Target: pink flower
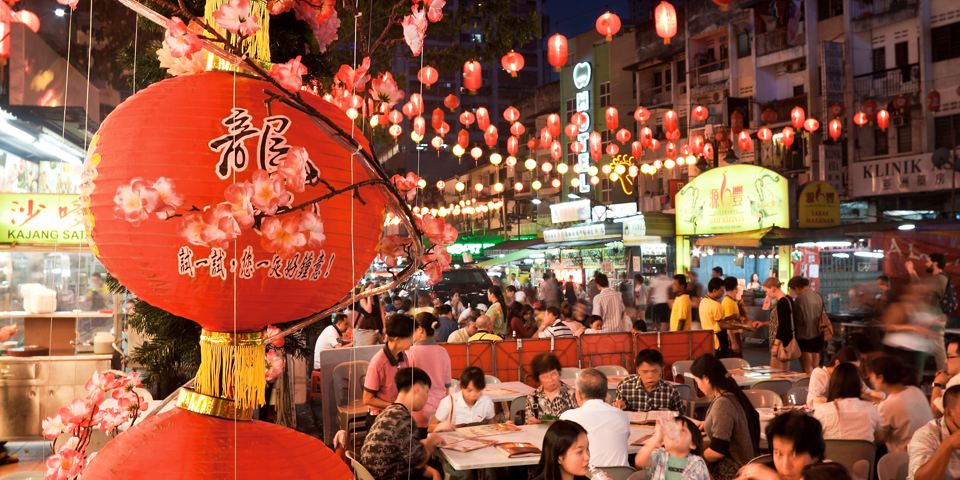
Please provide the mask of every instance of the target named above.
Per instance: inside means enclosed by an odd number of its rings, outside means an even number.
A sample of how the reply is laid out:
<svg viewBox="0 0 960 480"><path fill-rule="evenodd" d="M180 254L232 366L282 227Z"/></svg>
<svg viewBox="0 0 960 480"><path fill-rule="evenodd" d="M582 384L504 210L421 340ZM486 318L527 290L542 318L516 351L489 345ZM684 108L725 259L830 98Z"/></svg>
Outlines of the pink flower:
<svg viewBox="0 0 960 480"><path fill-rule="evenodd" d="M404 91L399 89L391 73L385 71L381 76L372 80L370 92L381 104L380 108L382 113L386 113L397 104L399 100L403 99L405 95Z"/></svg>
<svg viewBox="0 0 960 480"><path fill-rule="evenodd" d="M206 207L203 213L202 217L204 225L200 233L200 239L205 245L227 249L229 246L229 242L238 237L241 233L238 223L232 215L232 205L226 202L224 202L213 207Z"/></svg>
<svg viewBox="0 0 960 480"><path fill-rule="evenodd" d="M129 414L121 408L114 407L99 410L95 415L95 422L101 432L109 432L114 430L130 418Z"/></svg>
<svg viewBox="0 0 960 480"><path fill-rule="evenodd" d="M423 267L423 273L428 276L427 286L428 285L432 286L442 281L442 270L438 263L434 262L428 264Z"/></svg>
<svg viewBox="0 0 960 480"><path fill-rule="evenodd" d="M155 212L158 218L164 220L175 214L176 210L184 205L185 201L185 197L181 194L177 193L174 181L165 177L161 177L153 184L152 188L159 194L159 205Z"/></svg>
<svg viewBox="0 0 960 480"><path fill-rule="evenodd" d="M442 218L436 217L430 213L417 218L417 223L422 232L427 235L433 245L448 245L456 241L458 234L456 230L451 226L446 224Z"/></svg>
<svg viewBox="0 0 960 480"><path fill-rule="evenodd" d="M425 11L421 11L416 4L412 8L412 15L405 16L401 24L403 29L404 38L411 50L414 56L419 56L421 52L426 30L429 22L424 17Z"/></svg>
<svg viewBox="0 0 960 480"><path fill-rule="evenodd" d="M166 30L164 42L170 47L171 55L176 58L192 55L202 49L202 43L199 37L192 33L187 33L187 27L179 17L171 17L166 24Z"/></svg>
<svg viewBox="0 0 960 480"><path fill-rule="evenodd" d="M204 73L205 69L205 51L201 50L192 54L177 58L173 57L170 46L165 41L156 52L160 63L160 68L166 69L171 76L175 76Z"/></svg>
<svg viewBox="0 0 960 480"><path fill-rule="evenodd" d="M135 388L139 388L141 385L139 378L140 372L131 372L126 376L119 379L121 383L112 393L112 398L117 400L124 396L133 392Z"/></svg>
<svg viewBox="0 0 960 480"><path fill-rule="evenodd" d="M123 380L118 380L113 373L102 374L98 371L95 371L91 378L85 382L84 387L87 392L91 392L99 390L102 393L112 390L121 386Z"/></svg>
<svg viewBox="0 0 960 480"><path fill-rule="evenodd" d="M442 9L445 5L445 0L427 0L424 7L429 6L429 10L427 14L429 21L435 23L440 21L443 16Z"/></svg>
<svg viewBox="0 0 960 480"><path fill-rule="evenodd" d="M251 201L254 207L267 215L274 215L280 206L288 206L292 200L292 196L286 190L284 186L284 179L281 175L270 176L266 171L260 170L253 174L251 180L254 191Z"/></svg>
<svg viewBox="0 0 960 480"><path fill-rule="evenodd" d="M91 419L87 417L91 415L94 405L81 399L75 399L67 406L61 407L58 413L65 425L71 430L79 425L84 426L88 426Z"/></svg>
<svg viewBox="0 0 960 480"><path fill-rule="evenodd" d="M299 232L299 217L294 215L288 215L282 220L275 217L268 218L264 220L261 226L261 245L266 251L277 253L282 259L286 259L294 255L295 252L306 244L306 238L304 234Z"/></svg>
<svg viewBox="0 0 960 480"><path fill-rule="evenodd" d="M307 68L301 62L301 56L298 55L296 58L292 59L285 63L281 64L273 64L268 74L276 80L284 88L292 92L296 92L300 90L302 86L302 76L307 73Z"/></svg>
<svg viewBox="0 0 960 480"><path fill-rule="evenodd" d="M308 153L304 148L299 147L291 147L284 159L281 162L278 169L278 173L284 178L287 188L295 192L304 192L307 173L307 162L309 158Z"/></svg>
<svg viewBox="0 0 960 480"><path fill-rule="evenodd" d="M404 256L406 252L406 246L412 244L412 238L408 237L401 237L397 235L392 235L381 238L379 253L384 258L384 262L391 268L396 267L398 258Z"/></svg>
<svg viewBox="0 0 960 480"><path fill-rule="evenodd" d="M44 476L44 480L67 480L75 478L80 474L84 466L83 453L75 450L77 442L72 442L73 438L71 441L63 444L58 450L57 454L52 455L47 459L46 464L47 469Z"/></svg>
<svg viewBox="0 0 960 480"><path fill-rule="evenodd" d="M131 393L118 399L117 406L120 409L131 415L140 411L146 411L148 406L143 397L141 397L135 393Z"/></svg>
<svg viewBox="0 0 960 480"><path fill-rule="evenodd" d="M248 182L238 183L232 184L225 189L224 196L231 207L232 215L241 228L248 228L253 226L255 220L253 207L251 201L254 191L253 186Z"/></svg>
<svg viewBox="0 0 960 480"><path fill-rule="evenodd" d="M323 222L320 216L312 212L304 212L301 216L299 224L299 231L306 236L306 247L321 247L325 239Z"/></svg>
<svg viewBox="0 0 960 480"><path fill-rule="evenodd" d="M394 175L391 179L391 181L401 193L405 193L407 201L411 201L415 198L420 178L414 172L408 172L406 176Z"/></svg>
<svg viewBox="0 0 960 480"><path fill-rule="evenodd" d="M271 381L277 378L283 371L284 361L282 357L277 354L275 350L271 349L267 351L265 359L266 361L265 376L267 381Z"/></svg>
<svg viewBox="0 0 960 480"><path fill-rule="evenodd" d="M62 5L66 5L70 6L72 10L76 10L79 0L57 0L58 3Z"/></svg>
<svg viewBox="0 0 960 480"><path fill-rule="evenodd" d="M254 35L260 28L255 17L250 14L251 7L250 0L231 0L230 3L221 5L219 9L213 13L213 16L219 26L234 34L240 33L242 36L247 37Z"/></svg>
<svg viewBox="0 0 960 480"><path fill-rule="evenodd" d="M134 178L130 184L119 187L114 198L115 205L114 212L115 216L128 222L134 226L138 226L149 217L149 214L155 210L160 202L160 194L145 181L139 178Z"/></svg>
<svg viewBox="0 0 960 480"><path fill-rule="evenodd" d="M445 248L440 248L439 253L435 252L429 253L424 255L422 261L425 265L431 262L436 262L441 267L442 271L447 271L451 269L451 257Z"/></svg>
<svg viewBox="0 0 960 480"><path fill-rule="evenodd" d="M370 64L370 57L365 57L360 66L355 70L347 65L341 65L340 69L335 78L344 84L344 89L348 91L361 91L369 78L367 74Z"/></svg>
<svg viewBox="0 0 960 480"><path fill-rule="evenodd" d="M207 246L201 236L204 226L201 212L192 212L184 215L178 227L178 235L191 244L201 246Z"/></svg>
<svg viewBox="0 0 960 480"><path fill-rule="evenodd" d="M297 4L296 0L267 0L267 8L271 15L278 15L282 13L286 12L293 8Z"/></svg>
<svg viewBox="0 0 960 480"><path fill-rule="evenodd" d="M341 23L333 6L333 0L324 0L320 8L314 7L307 2L297 2L294 11L298 19L307 22L310 26L319 47L319 53L325 53L327 46L338 39L337 32ZM329 11L329 16L323 20L317 20L324 17L324 11ZM327 10L324 9L327 4L331 7Z"/></svg>
<svg viewBox="0 0 960 480"><path fill-rule="evenodd" d="M280 333L281 332L280 328L276 327L272 325L268 325L266 328L265 337L271 337ZM282 337L272 343L276 347L282 347L285 343L285 339Z"/></svg>
<svg viewBox="0 0 960 480"><path fill-rule="evenodd" d="M52 417L48 417L42 421L43 436L49 439L55 439L63 433L67 431L67 427L62 420L61 415L58 414Z"/></svg>

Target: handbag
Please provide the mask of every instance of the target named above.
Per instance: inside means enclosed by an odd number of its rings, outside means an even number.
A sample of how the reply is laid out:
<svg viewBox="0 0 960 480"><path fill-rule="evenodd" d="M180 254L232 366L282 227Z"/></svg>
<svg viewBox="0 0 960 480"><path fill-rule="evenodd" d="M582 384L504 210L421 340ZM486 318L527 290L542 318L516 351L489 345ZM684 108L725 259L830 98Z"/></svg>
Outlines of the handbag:
<svg viewBox="0 0 960 480"><path fill-rule="evenodd" d="M800 358L801 354L797 339L794 337L786 347L782 343L776 347L776 356L779 361L784 362L788 362Z"/></svg>
<svg viewBox="0 0 960 480"><path fill-rule="evenodd" d="M825 312L823 312L820 317L819 330L825 342L829 342L833 339L834 333L832 323L829 318Z"/></svg>

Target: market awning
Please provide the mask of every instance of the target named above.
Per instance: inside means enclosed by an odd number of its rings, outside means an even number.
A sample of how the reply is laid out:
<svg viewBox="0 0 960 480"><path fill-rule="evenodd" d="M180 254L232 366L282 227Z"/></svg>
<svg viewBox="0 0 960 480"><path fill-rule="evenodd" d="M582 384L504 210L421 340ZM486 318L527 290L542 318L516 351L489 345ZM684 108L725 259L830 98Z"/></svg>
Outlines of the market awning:
<svg viewBox="0 0 960 480"><path fill-rule="evenodd" d="M533 248L540 250L558 248L574 248L597 247L602 246L608 243L617 241L621 239L621 236L617 235L613 235L606 238L586 240L577 240L562 242L545 243L541 245L534 246Z"/></svg>
<svg viewBox="0 0 960 480"><path fill-rule="evenodd" d="M842 226L824 229L809 229L768 227L761 229L737 233L723 234L699 238L696 244L700 246L762 247L772 247L784 245L829 241L839 241L846 240L849 234L856 236L857 232L848 231L850 226Z"/></svg>
<svg viewBox="0 0 960 480"><path fill-rule="evenodd" d="M500 257L499 256L479 262L476 265L483 267L490 267L500 265L511 262L522 260L529 257L531 254L536 253L536 251L527 249L516 251Z"/></svg>
<svg viewBox="0 0 960 480"><path fill-rule="evenodd" d="M537 246L544 243L543 238L533 238L535 239L519 240L511 240L499 243L494 246L487 249L488 252L508 252L517 251Z"/></svg>
<svg viewBox="0 0 960 480"><path fill-rule="evenodd" d="M774 227L769 227L762 229L737 233L723 234L700 238L696 243L697 246L721 246L744 247L759 247L764 236L768 234Z"/></svg>

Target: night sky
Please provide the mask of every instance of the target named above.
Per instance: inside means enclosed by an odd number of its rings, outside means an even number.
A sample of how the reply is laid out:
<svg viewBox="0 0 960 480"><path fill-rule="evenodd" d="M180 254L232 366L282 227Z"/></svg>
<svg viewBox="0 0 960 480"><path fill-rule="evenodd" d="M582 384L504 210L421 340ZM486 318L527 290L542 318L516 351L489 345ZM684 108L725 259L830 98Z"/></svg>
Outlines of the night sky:
<svg viewBox="0 0 960 480"><path fill-rule="evenodd" d="M546 0L546 12L550 22L550 36L557 31L568 38L573 37L595 27L596 18L607 10L615 13L623 19L629 17L629 4L628 0L611 1L607 3L595 2L586 2L582 0Z"/></svg>

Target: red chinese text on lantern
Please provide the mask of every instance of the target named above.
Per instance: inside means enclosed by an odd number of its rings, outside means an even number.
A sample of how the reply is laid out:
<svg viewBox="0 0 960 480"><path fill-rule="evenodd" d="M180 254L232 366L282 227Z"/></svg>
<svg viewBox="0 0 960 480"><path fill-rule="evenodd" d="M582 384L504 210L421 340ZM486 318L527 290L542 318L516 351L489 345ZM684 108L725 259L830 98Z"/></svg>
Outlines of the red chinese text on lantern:
<svg viewBox="0 0 960 480"><path fill-rule="evenodd" d="M525 128L522 123L518 122L516 122L512 124L510 128L510 132L512 135L519 136L523 135L525 132Z"/></svg>
<svg viewBox="0 0 960 480"><path fill-rule="evenodd" d="M767 124L775 123L778 119L778 114L773 110L768 108L764 110L761 114L761 121Z"/></svg>
<svg viewBox="0 0 960 480"><path fill-rule="evenodd" d="M734 135L738 135L742 132L743 128L743 118L742 114L738 111L734 111L730 116L730 123L731 131Z"/></svg>
<svg viewBox="0 0 960 480"><path fill-rule="evenodd" d="M835 118L829 122L828 127L828 133L832 139L837 140L841 136L842 132L842 125L839 119Z"/></svg>
<svg viewBox="0 0 960 480"><path fill-rule="evenodd" d="M636 121L640 122L642 124L650 118L650 114L649 110L641 106L642 107L638 107L634 113L634 117Z"/></svg>
<svg viewBox="0 0 960 480"><path fill-rule="evenodd" d="M474 61L468 61L464 63L463 76L464 85L472 94L481 87L482 79L480 62Z"/></svg>
<svg viewBox="0 0 960 480"><path fill-rule="evenodd" d="M600 133L595 131L590 133L588 139L591 158L595 161L599 161L602 156L602 139Z"/></svg>
<svg viewBox="0 0 960 480"><path fill-rule="evenodd" d="M708 118L709 114L709 110L705 106L701 105L698 105L693 109L692 114L693 118L699 122L702 122Z"/></svg>
<svg viewBox="0 0 960 480"><path fill-rule="evenodd" d="M612 40L612 36L616 34L621 29L621 22L619 17L615 14L611 13L608 11L601 15L596 22L596 28L599 33L606 36L605 37L607 41Z"/></svg>
<svg viewBox="0 0 960 480"><path fill-rule="evenodd" d="M804 129L811 133L819 129L819 123L816 119L812 118L807 118L804 123Z"/></svg>
<svg viewBox="0 0 960 480"><path fill-rule="evenodd" d="M927 109L935 115L941 107L941 98L939 93L937 90L933 90L927 94Z"/></svg>
<svg viewBox="0 0 960 480"><path fill-rule="evenodd" d="M839 103L834 103L828 110L830 115L834 118L839 118L845 115L845 106Z"/></svg>
<svg viewBox="0 0 960 480"><path fill-rule="evenodd" d="M524 59L522 55L512 50L501 58L502 67L511 74L511 77L517 77L517 72L523 69L524 65Z"/></svg>
<svg viewBox="0 0 960 480"><path fill-rule="evenodd" d="M488 111L485 107L480 107L476 109L476 117L478 128L482 130L486 130L490 125L490 119Z"/></svg>
<svg viewBox="0 0 960 480"><path fill-rule="evenodd" d="M784 145L789 146L793 145L794 140L795 132L793 128L787 126L782 129L781 134L781 141Z"/></svg>
<svg viewBox="0 0 960 480"><path fill-rule="evenodd" d="M561 131L561 120L559 114L550 114L547 118L547 123L546 127L549 132L551 136L556 137L560 135Z"/></svg>
<svg viewBox="0 0 960 480"><path fill-rule="evenodd" d="M619 114L617 108L610 106L605 111L605 115L606 125L609 130L615 130L618 126L618 116Z"/></svg>
<svg viewBox="0 0 960 480"><path fill-rule="evenodd" d="M512 124L519 119L519 112L514 106L510 106L504 110L503 115L504 119Z"/></svg>
<svg viewBox="0 0 960 480"><path fill-rule="evenodd" d="M630 131L624 128L622 128L617 131L615 136L617 140L622 144L624 144L630 140L631 136Z"/></svg>
<svg viewBox="0 0 960 480"><path fill-rule="evenodd" d="M452 112L459 106L460 102L458 98L452 94L447 95L442 103Z"/></svg>
<svg viewBox="0 0 960 480"><path fill-rule="evenodd" d="M677 31L677 16L675 8L669 3L665 1L662 1L656 8L654 14L656 31L657 35L664 39L664 44L669 44L672 37L676 35Z"/></svg>
<svg viewBox="0 0 960 480"><path fill-rule="evenodd" d="M748 151L752 149L752 140L750 134L746 131L742 130L738 136L738 145L740 149L744 151Z"/></svg>
<svg viewBox="0 0 960 480"><path fill-rule="evenodd" d="M764 126L757 130L757 137L763 142L769 141L773 136L772 132L769 128Z"/></svg>
<svg viewBox="0 0 960 480"><path fill-rule="evenodd" d="M866 115L864 112L859 112L854 115L853 119L854 123L861 127L869 122Z"/></svg>
<svg viewBox="0 0 960 480"><path fill-rule="evenodd" d="M890 116L888 111L884 109L877 111L877 124L882 130L886 130L889 124L889 120Z"/></svg>
<svg viewBox="0 0 960 480"><path fill-rule="evenodd" d="M563 35L555 34L548 39L548 60L550 64L554 66L556 71L559 72L567 60L568 51L567 46L567 39Z"/></svg>
<svg viewBox="0 0 960 480"><path fill-rule="evenodd" d="M438 72L434 67L427 65L420 69L417 76L419 81L428 89L430 89L430 86L436 82L438 78Z"/></svg>
<svg viewBox="0 0 960 480"><path fill-rule="evenodd" d="M803 108L797 106L792 109L790 115L791 119L791 123L795 129L799 129L803 128L803 124L806 117Z"/></svg>

